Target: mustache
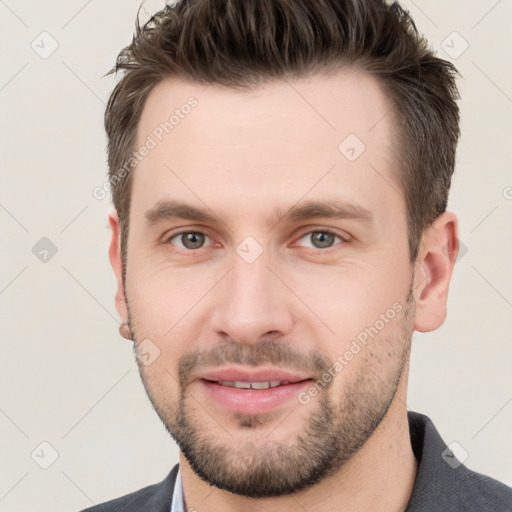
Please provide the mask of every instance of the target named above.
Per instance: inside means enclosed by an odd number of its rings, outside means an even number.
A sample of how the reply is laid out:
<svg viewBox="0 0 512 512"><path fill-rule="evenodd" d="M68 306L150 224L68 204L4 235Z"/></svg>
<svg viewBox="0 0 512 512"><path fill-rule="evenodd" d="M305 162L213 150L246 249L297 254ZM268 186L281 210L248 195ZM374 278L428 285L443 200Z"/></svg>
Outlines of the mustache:
<svg viewBox="0 0 512 512"><path fill-rule="evenodd" d="M234 364L253 367L266 365L270 365L277 368L307 372L320 376L332 366L333 362L316 350L311 350L307 352L297 349L290 343L279 343L272 341L264 341L253 344L241 344L229 340L206 350L186 352L180 359L178 365L178 378L181 389L185 388L191 380L191 376L203 367L213 368L230 364Z"/></svg>

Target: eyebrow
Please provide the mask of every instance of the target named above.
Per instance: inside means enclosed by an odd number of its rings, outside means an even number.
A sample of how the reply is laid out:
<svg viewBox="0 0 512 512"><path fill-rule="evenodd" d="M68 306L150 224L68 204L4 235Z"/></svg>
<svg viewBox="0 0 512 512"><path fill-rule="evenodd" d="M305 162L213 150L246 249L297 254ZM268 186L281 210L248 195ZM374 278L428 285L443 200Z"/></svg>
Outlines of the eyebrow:
<svg viewBox="0 0 512 512"><path fill-rule="evenodd" d="M295 205L289 208L284 214L278 207L268 219L274 226L283 221L291 223L321 218L358 220L368 223L372 223L374 219L373 213L360 205L336 200L332 201L304 201L299 205ZM146 225L150 227L164 220L182 219L208 223L215 223L221 221L219 217L205 210L177 200L161 200L144 214Z"/></svg>

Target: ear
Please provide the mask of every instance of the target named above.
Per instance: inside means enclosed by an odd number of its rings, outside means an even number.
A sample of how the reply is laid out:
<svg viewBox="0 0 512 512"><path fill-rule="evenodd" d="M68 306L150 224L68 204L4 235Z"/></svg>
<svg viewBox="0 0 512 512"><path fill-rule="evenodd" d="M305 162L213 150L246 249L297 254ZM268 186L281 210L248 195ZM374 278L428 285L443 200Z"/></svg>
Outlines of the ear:
<svg viewBox="0 0 512 512"><path fill-rule="evenodd" d="M436 218L432 224L423 235L420 244L414 272L414 291L416 303L416 312L414 330L421 332L430 332L440 327L446 318L448 290L453 270L459 249L458 232L458 218L451 212L444 212Z"/></svg>
<svg viewBox="0 0 512 512"><path fill-rule="evenodd" d="M115 305L123 323L128 321L128 311L126 301L126 297L122 277L122 263L120 243L120 226L117 211L114 209L108 216L109 223L111 227L111 240L109 250L109 257L117 282L117 286L115 298Z"/></svg>

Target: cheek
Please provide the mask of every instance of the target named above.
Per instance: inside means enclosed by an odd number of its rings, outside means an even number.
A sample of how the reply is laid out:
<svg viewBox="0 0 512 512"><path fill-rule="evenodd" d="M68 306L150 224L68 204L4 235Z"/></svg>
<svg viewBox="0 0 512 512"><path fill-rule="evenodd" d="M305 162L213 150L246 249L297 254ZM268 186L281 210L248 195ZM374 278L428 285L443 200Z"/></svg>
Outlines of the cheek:
<svg viewBox="0 0 512 512"><path fill-rule="evenodd" d="M147 393L152 403L159 413L163 414L169 419L174 415L178 408L179 388L178 379L175 373L174 367L165 361L165 356L163 355L148 366L141 365L140 370L140 375Z"/></svg>
<svg viewBox="0 0 512 512"><path fill-rule="evenodd" d="M194 269L188 268L154 267L146 266L138 271L132 272L129 276L127 292L134 315L140 327L146 329L161 336L167 333L189 315L193 315L202 298L211 290L217 280L213 271L203 270L198 267Z"/></svg>
<svg viewBox="0 0 512 512"><path fill-rule="evenodd" d="M145 286L137 287L129 297L130 303L130 310L137 342L136 354L139 364L141 375L152 394L160 395L162 390L177 396L179 385L177 370L179 359L187 350L193 350L201 336L199 328L203 323L195 321L193 316L194 306L199 299L195 297L184 297L176 287L162 287L161 279L159 286L153 287L150 282Z"/></svg>
<svg viewBox="0 0 512 512"><path fill-rule="evenodd" d="M338 344L342 339L346 342L353 338L366 327L375 323L383 315L391 309L391 316L394 312L392 308L399 309L395 303L403 304L408 290L409 278L404 274L394 273L390 270L358 262L351 264L345 262L338 267L318 268L299 269L287 275L287 283L293 291L310 309L304 310L307 318L314 313L336 334Z"/></svg>
<svg viewBox="0 0 512 512"><path fill-rule="evenodd" d="M345 340L337 352L332 354L332 372L334 376L331 392L332 396L344 396L348 400L352 400L358 397L375 397L386 393L393 388L393 384L398 374L398 370L402 363L407 344L401 326L402 319L398 314L386 324L368 325L352 338Z"/></svg>

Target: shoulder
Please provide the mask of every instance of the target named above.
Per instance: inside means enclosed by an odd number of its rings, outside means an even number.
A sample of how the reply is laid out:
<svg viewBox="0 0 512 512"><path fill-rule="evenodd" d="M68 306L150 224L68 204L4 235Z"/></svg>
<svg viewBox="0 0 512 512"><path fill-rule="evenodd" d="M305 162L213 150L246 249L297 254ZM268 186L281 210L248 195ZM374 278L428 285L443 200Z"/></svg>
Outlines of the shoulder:
<svg viewBox="0 0 512 512"><path fill-rule="evenodd" d="M168 512L170 508L174 486L178 469L178 464L173 467L168 475L162 482L148 486L118 498L87 508L80 512L137 512L144 510L146 512Z"/></svg>
<svg viewBox="0 0 512 512"><path fill-rule="evenodd" d="M464 510L472 511L491 510L494 512L512 512L512 488L490 477L468 469L464 466L464 483L465 491L462 502L465 506Z"/></svg>
<svg viewBox="0 0 512 512"><path fill-rule="evenodd" d="M449 512L479 512L483 511L504 512L512 512L512 488L488 476L469 469L463 464L464 460L458 460L456 455L443 440L432 422L427 416L410 411L408 415L412 448L419 463L417 475L411 498L407 512L421 512L434 509Z"/></svg>

